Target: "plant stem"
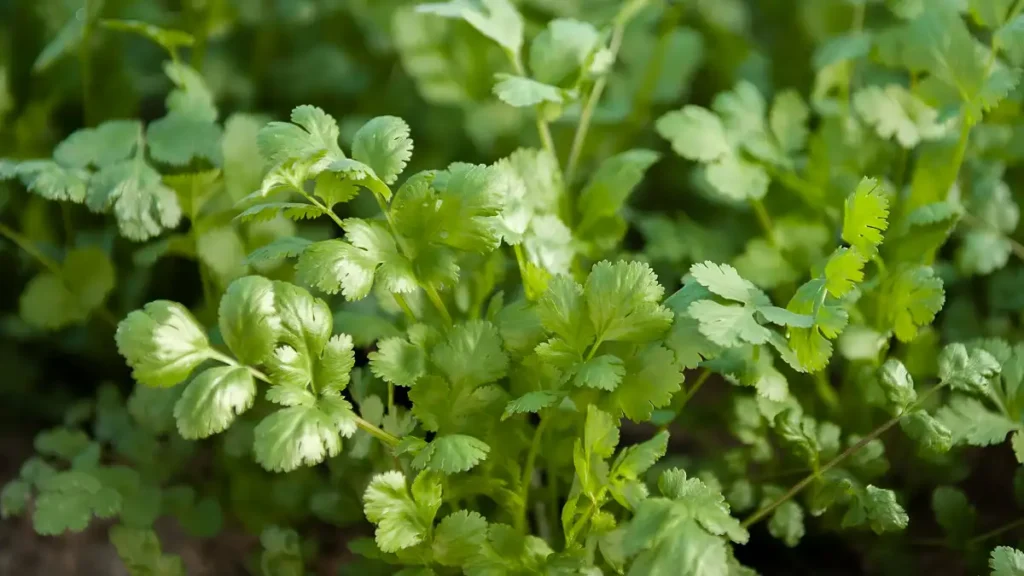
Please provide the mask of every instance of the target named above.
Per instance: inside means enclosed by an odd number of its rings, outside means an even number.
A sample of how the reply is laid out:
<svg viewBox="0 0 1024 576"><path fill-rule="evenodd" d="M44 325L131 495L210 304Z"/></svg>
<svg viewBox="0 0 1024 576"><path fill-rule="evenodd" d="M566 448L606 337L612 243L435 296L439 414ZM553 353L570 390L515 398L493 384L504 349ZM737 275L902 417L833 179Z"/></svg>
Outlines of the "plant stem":
<svg viewBox="0 0 1024 576"><path fill-rule="evenodd" d="M0 223L0 234L8 239L36 260L50 273L57 277L68 291L72 291L72 287L63 274L61 265L38 249L32 241L4 224ZM97 318L117 329L118 321L114 314L104 304L101 304L93 310Z"/></svg>
<svg viewBox="0 0 1024 576"><path fill-rule="evenodd" d="M190 233L196 253L196 259L202 287L204 302L205 306L210 307L214 306L215 294L207 271L207 267L199 256L198 246L199 242L199 235L197 225L197 185L198 179L192 178L189 194L190 195L189 210Z"/></svg>
<svg viewBox="0 0 1024 576"><path fill-rule="evenodd" d="M207 352L207 356L210 358L231 366L244 368L248 370L252 376L268 384L275 385L272 381L265 373L254 367L243 364L232 357L217 350L212 349ZM358 427L373 436L392 447L398 444L400 439L392 435L360 417L352 414Z"/></svg>
<svg viewBox="0 0 1024 576"><path fill-rule="evenodd" d="M742 522L742 527L747 528L763 519L780 505L793 498L816 479L857 452L870 442L897 424L904 415L914 412L927 399L938 391L946 386L947 382L941 382L920 396L908 409L901 414L892 418L877 428L824 465L804 478L784 494L768 505L756 511Z"/></svg>
<svg viewBox="0 0 1024 576"><path fill-rule="evenodd" d="M558 158L548 122L544 118L542 105L538 105L534 107L535 113L536 128L543 147L551 155L557 167L558 163ZM517 75L527 77L526 71L518 54L507 50L505 51Z"/></svg>
<svg viewBox="0 0 1024 576"><path fill-rule="evenodd" d="M541 417L540 421L535 431L527 456L520 484L520 499L522 503L519 515L516 517L515 528L521 532L524 530L530 487L533 478L536 460L539 451L544 430L550 418L545 418Z"/></svg>
<svg viewBox="0 0 1024 576"><path fill-rule="evenodd" d="M85 126L92 126L95 119L91 96L92 92L92 65L90 52L93 27L92 0L85 0L83 9L85 21L83 27L81 40L78 51L83 97L83 118Z"/></svg>
<svg viewBox="0 0 1024 576"><path fill-rule="evenodd" d="M441 315L445 323L449 326L453 325L453 320L445 304L441 298L435 287L431 285L428 285L423 287L430 300Z"/></svg>
<svg viewBox="0 0 1024 576"><path fill-rule="evenodd" d="M696 393L708 380L712 374L711 370L707 368L704 368L694 383L683 395L677 410L677 412L682 410Z"/></svg>
<svg viewBox="0 0 1024 576"><path fill-rule="evenodd" d="M763 203L760 199L755 198L750 201L759 222L764 231L769 242L772 246L777 247L778 245L777 239L775 235L772 221Z"/></svg>
<svg viewBox="0 0 1024 576"><path fill-rule="evenodd" d="M967 542L970 544L977 544L993 538L1020 527L1024 525L1024 518L1020 518L1016 520L972 538Z"/></svg>
<svg viewBox="0 0 1024 576"><path fill-rule="evenodd" d="M607 73L596 80L581 113L580 120L572 142L565 175L565 182L567 189L571 189L578 164L594 112L607 84ZM627 21L618 17L613 28L609 49L612 62L614 63L620 50Z"/></svg>

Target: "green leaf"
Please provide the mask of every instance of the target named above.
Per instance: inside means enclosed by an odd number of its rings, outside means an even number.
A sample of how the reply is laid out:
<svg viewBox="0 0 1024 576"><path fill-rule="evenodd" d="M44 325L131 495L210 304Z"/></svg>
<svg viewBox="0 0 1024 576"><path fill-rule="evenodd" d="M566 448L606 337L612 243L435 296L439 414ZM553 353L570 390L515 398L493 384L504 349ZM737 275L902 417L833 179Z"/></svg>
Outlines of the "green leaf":
<svg viewBox="0 0 1024 576"><path fill-rule="evenodd" d="M87 205L95 211L105 211L113 208L121 235L133 241L143 241L158 235L165 229L171 229L177 226L181 218L181 207L173 190L163 184L159 173L142 159L140 152L134 158L107 165L94 174L89 183Z"/></svg>
<svg viewBox="0 0 1024 576"><path fill-rule="evenodd" d="M626 375L618 388L613 392L611 400L626 417L636 422L644 422L650 420L654 409L665 407L670 403L672 396L680 390L683 377L677 364L673 353L663 346L655 344L647 346L627 362Z"/></svg>
<svg viewBox="0 0 1024 576"><path fill-rule="evenodd" d="M20 516L26 509L31 495L32 487L30 483L19 479L14 479L5 484L0 492L0 518L7 519L14 516Z"/></svg>
<svg viewBox="0 0 1024 576"><path fill-rule="evenodd" d="M1020 424L1002 415L990 410L978 399L956 396L949 403L938 410L937 415L938 421L950 430L954 446L965 444L976 446L985 446L999 444L1005 441L1007 435L1020 428Z"/></svg>
<svg viewBox="0 0 1024 576"><path fill-rule="evenodd" d="M129 158L135 152L142 128L141 123L133 120L115 120L105 122L94 128L83 128L71 134L56 147L53 152L54 160L65 168L85 168L90 167L101 168Z"/></svg>
<svg viewBox="0 0 1024 576"><path fill-rule="evenodd" d="M806 144L809 130L807 125L810 111L806 104L797 91L788 88L775 96L769 115L769 124L776 140L783 151L790 153L803 149Z"/></svg>
<svg viewBox="0 0 1024 576"><path fill-rule="evenodd" d="M313 242L304 238L292 236L286 236L278 238L263 246L252 251L246 259L246 263L253 266L275 262L285 258L293 258L299 256Z"/></svg>
<svg viewBox="0 0 1024 576"><path fill-rule="evenodd" d="M894 414L900 414L917 399L913 379L902 362L894 358L888 358L878 370L878 380L891 410Z"/></svg>
<svg viewBox="0 0 1024 576"><path fill-rule="evenodd" d="M420 469L426 468L443 474L450 475L468 471L487 458L490 448L486 443L472 436L458 434L437 436L421 449L412 463L415 468Z"/></svg>
<svg viewBox="0 0 1024 576"><path fill-rule="evenodd" d="M341 452L341 441L339 436L349 437L356 432L355 415L347 401L337 396L326 396L317 400L316 405L298 405L278 410L261 421L254 431L254 453L257 461L268 471L287 472L302 466L312 466Z"/></svg>
<svg viewBox="0 0 1024 576"><path fill-rule="evenodd" d="M407 293L417 290L418 284L409 262L400 252L394 238L382 223L351 218L342 222L350 242L330 240L315 243L306 248L300 256L296 268L297 276L304 282L330 294L341 291L347 300L358 300L368 295L375 278L379 279L389 291Z"/></svg>
<svg viewBox="0 0 1024 576"><path fill-rule="evenodd" d="M110 540L131 576L185 576L185 569L180 557L176 555L164 555L158 538L155 532L151 530L132 528L122 525L116 525L110 529Z"/></svg>
<svg viewBox="0 0 1024 576"><path fill-rule="evenodd" d="M302 546L297 533L293 530L271 525L264 528L260 535L260 542L263 549L260 559L260 569L262 574L266 576L301 576L305 575Z"/></svg>
<svg viewBox="0 0 1024 576"><path fill-rule="evenodd" d="M172 386L184 380L196 367L207 359L212 351L205 332L188 310L180 304L164 300L158 300L146 304L143 309L134 311L119 323L115 337L119 353L124 356L128 364L133 370L132 375L138 382L151 386Z"/></svg>
<svg viewBox="0 0 1024 576"><path fill-rule="evenodd" d="M101 306L114 287L116 279L114 267L106 253L95 247L73 249L68 252L57 274L49 271L38 274L26 286L19 299L19 310L22 317L29 324L40 328L52 330L61 328L70 324L82 322Z"/></svg>
<svg viewBox="0 0 1024 576"><path fill-rule="evenodd" d="M658 461L664 456L667 450L669 435L668 431L661 431L650 439L642 443L625 447L617 456L611 470L611 475L615 478L638 479Z"/></svg>
<svg viewBox="0 0 1024 576"><path fill-rule="evenodd" d="M486 36L513 54L519 54L522 45L524 25L521 15L512 3L507 0L451 0L445 3L423 4L417 6L417 11L449 18L462 19Z"/></svg>
<svg viewBox="0 0 1024 576"><path fill-rule="evenodd" d="M346 158L338 143L339 129L337 123L332 116L315 106L303 105L295 108L291 114L291 123L279 122L271 122L261 129L258 136L258 144L260 152L269 162L280 163L290 160L308 160L315 157L324 156L321 164L325 167L331 163Z"/></svg>
<svg viewBox="0 0 1024 576"><path fill-rule="evenodd" d="M587 361L580 366L573 380L574 385L578 387L586 387L609 391L615 390L621 382L625 374L625 369L621 359L609 354L597 356Z"/></svg>
<svg viewBox="0 0 1024 576"><path fill-rule="evenodd" d="M772 332L758 323L754 317L756 309L739 305L723 305L711 300L700 300L691 304L687 310L688 314L698 321L700 332L714 344L728 348L741 346L745 343L756 344L765 344L770 338Z"/></svg>
<svg viewBox="0 0 1024 576"><path fill-rule="evenodd" d="M408 387L413 386L420 377L425 373L427 356L425 349L399 337L394 337L377 342L377 350L369 354L370 368L374 375L392 384Z"/></svg>
<svg viewBox="0 0 1024 576"><path fill-rule="evenodd" d="M42 535L58 535L66 531L81 532L87 527L93 516L100 518L109 518L119 513L121 509L121 496L117 491L104 485L95 476L81 471L71 470L58 473L41 481L33 515L33 526L36 532Z"/></svg>
<svg viewBox="0 0 1024 576"><path fill-rule="evenodd" d="M445 517L437 526L431 546L435 561L443 565L456 567L465 565L472 558L477 555L487 539L488 522L478 513L472 511L460 510Z"/></svg>
<svg viewBox="0 0 1024 576"><path fill-rule="evenodd" d="M271 281L259 276L247 276L233 281L221 299L218 311L219 324L221 335L228 347L242 362L252 365L260 364L273 352L280 327L280 321L276 313L275 305L274 286Z"/></svg>
<svg viewBox="0 0 1024 576"><path fill-rule="evenodd" d="M715 264L709 261L693 264L690 270L690 275L700 284L704 286L714 294L733 301L759 306L770 306L770 301L766 295L752 283L742 278L735 269L727 264Z"/></svg>
<svg viewBox="0 0 1024 576"><path fill-rule="evenodd" d="M992 576L1020 576L1024 575L1024 554L1017 549L1006 546L1002 546L994 548L990 556L989 565L992 570Z"/></svg>
<svg viewBox="0 0 1024 576"><path fill-rule="evenodd" d="M560 104L565 99L562 92L559 88L525 77L500 73L495 75L496 82L492 92L502 101L511 106L519 108L533 106L546 102Z"/></svg>
<svg viewBox="0 0 1024 576"><path fill-rule="evenodd" d="M160 45L172 55L177 47L190 47L194 45L196 39L190 34L180 30L162 28L139 20L103 19L100 23L104 28L136 34L146 38Z"/></svg>
<svg viewBox="0 0 1024 576"><path fill-rule="evenodd" d="M937 522L943 529L952 545L959 547L964 546L973 535L976 528L976 510L971 505L963 491L949 486L940 486L933 491L931 503Z"/></svg>
<svg viewBox="0 0 1024 576"><path fill-rule="evenodd" d="M238 214L235 218L238 222L244 223L255 222L268 222L282 215L291 220L296 221L316 218L324 214L323 210L318 206L300 202L274 202L254 205Z"/></svg>
<svg viewBox="0 0 1024 576"><path fill-rule="evenodd" d="M963 344L955 343L945 346L938 357L939 377L944 382L948 382L951 387L973 393L983 395L987 394L991 387L990 380L999 375L1001 368L1000 362L987 351L981 348L973 348L969 351Z"/></svg>
<svg viewBox="0 0 1024 576"><path fill-rule="evenodd" d="M534 77L541 82L551 85L560 85L565 81L576 77L592 52L598 46L600 36L596 28L590 23L566 18L559 18L550 21L545 29L533 39L529 51L529 67Z"/></svg>
<svg viewBox="0 0 1024 576"><path fill-rule="evenodd" d="M646 172L660 157L659 153L646 149L633 149L618 154L602 162L593 174L581 193L577 208L582 217L578 228L585 230L617 214Z"/></svg>
<svg viewBox="0 0 1024 576"><path fill-rule="evenodd" d="M151 157L158 162L177 167L187 166L195 157L207 160L215 165L219 165L222 161L220 144L223 132L218 125L207 120L178 113L172 113L149 124L146 131L146 139Z"/></svg>
<svg viewBox="0 0 1024 576"><path fill-rule="evenodd" d="M859 250L850 248L840 247L833 254L827 262L824 270L825 288L832 297L842 298L851 292L855 286L864 280L863 268L866 263L866 258Z"/></svg>
<svg viewBox="0 0 1024 576"><path fill-rule="evenodd" d="M732 147L727 138L724 127L717 115L702 107L691 105L687 105L680 110L668 112L657 120L655 127L658 134L671 142L672 149L681 156L688 159L705 163L711 162L732 153Z"/></svg>
<svg viewBox="0 0 1024 576"><path fill-rule="evenodd" d="M424 541L433 524L434 518L441 503L441 488L439 478L430 473L420 473L414 482L411 496L404 476L401 472L391 471L373 477L363 496L364 509L367 519L376 524L375 540L382 551L393 552L414 546Z"/></svg>
<svg viewBox="0 0 1024 576"><path fill-rule="evenodd" d="M29 190L45 199L81 203L86 201L90 175L88 171L81 169L67 169L54 162L46 160L34 160L14 164L8 177L18 176Z"/></svg>
<svg viewBox="0 0 1024 576"><path fill-rule="evenodd" d="M867 124L874 127L875 131L882 139L889 140L893 138L905 149L912 149L923 140L934 140L945 136L948 131L947 126L938 122L939 112L926 104L907 89L897 84L892 84L884 87L872 86L861 89L853 97L853 107Z"/></svg>
<svg viewBox="0 0 1024 576"><path fill-rule="evenodd" d="M547 391L534 391L526 394L508 403L502 416L503 421L515 414L526 413L536 413L547 407L554 405L560 398L557 394Z"/></svg>
<svg viewBox="0 0 1024 576"><path fill-rule="evenodd" d="M350 382L350 374L355 364L355 358L352 338L347 334L336 334L327 341L315 363L314 372L314 381L316 389L322 393L327 392L341 392L345 390Z"/></svg>
<svg viewBox="0 0 1024 576"><path fill-rule="evenodd" d="M920 328L932 322L946 300L942 280L936 276L932 268L924 265L914 267L904 267L889 274L882 286L885 320L892 328L897 338L904 342L909 342L916 337Z"/></svg>
<svg viewBox="0 0 1024 576"><path fill-rule="evenodd" d="M352 153L353 158L369 166L380 180L387 184L392 184L403 171L412 154L413 145L408 124L400 118L392 116L380 116L372 119L362 126L353 136Z"/></svg>
<svg viewBox="0 0 1024 576"><path fill-rule="evenodd" d="M229 427L236 417L251 408L256 396L256 385L250 372L244 367L233 367L228 366L207 369L194 378L188 385L174 407L174 414L179 432L183 438L190 439L204 438L223 431Z"/></svg>
<svg viewBox="0 0 1024 576"><path fill-rule="evenodd" d="M859 493L843 518L842 525L846 527L867 523L876 534L902 530L908 525L909 518L906 512L896 500L894 491L878 488L872 485L868 485L863 492Z"/></svg>
<svg viewBox="0 0 1024 576"><path fill-rule="evenodd" d="M863 178L854 193L846 199L842 232L842 238L866 257L874 255L883 238L882 234L888 228L888 202L875 179Z"/></svg>
<svg viewBox="0 0 1024 576"><path fill-rule="evenodd" d="M664 291L652 269L646 263L621 261L614 263L602 261L594 265L585 285L585 297L589 316L595 332L602 341L623 341L642 342L657 339L667 331L671 324L673 316L672 312L660 304Z"/></svg>
<svg viewBox="0 0 1024 576"><path fill-rule="evenodd" d="M449 333L445 341L434 348L431 355L431 360L440 372L444 374L452 384L459 386L475 387L503 378L508 371L508 357L502 348L501 341L497 328L489 322L477 320L455 326Z"/></svg>
<svg viewBox="0 0 1024 576"><path fill-rule="evenodd" d="M903 417L900 422L902 430L926 451L935 454L941 454L949 451L953 445L952 432L943 424L924 411L920 410Z"/></svg>
<svg viewBox="0 0 1024 576"><path fill-rule="evenodd" d="M762 198L766 195L771 178L762 166L731 155L727 155L708 165L704 172L704 176L713 189L729 200L736 201L756 200Z"/></svg>
<svg viewBox="0 0 1024 576"><path fill-rule="evenodd" d="M797 503L791 500L783 503L774 511L768 523L768 529L770 534L781 541L788 547L792 548L798 545L805 533L803 508Z"/></svg>

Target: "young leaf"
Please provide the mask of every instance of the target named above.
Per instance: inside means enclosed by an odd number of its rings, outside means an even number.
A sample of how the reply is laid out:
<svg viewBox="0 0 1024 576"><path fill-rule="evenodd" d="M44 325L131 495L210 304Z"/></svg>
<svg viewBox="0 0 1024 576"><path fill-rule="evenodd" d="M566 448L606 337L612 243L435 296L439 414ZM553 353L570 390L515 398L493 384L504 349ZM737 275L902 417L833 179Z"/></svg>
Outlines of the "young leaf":
<svg viewBox="0 0 1024 576"><path fill-rule="evenodd" d="M404 476L401 472L391 471L375 476L371 481L364 495L364 511L368 520L376 524L375 540L382 551L393 552L414 546L424 541L433 524L434 518L441 503L441 488L439 479L431 473L420 473L414 482L411 496Z"/></svg>
<svg viewBox="0 0 1024 576"><path fill-rule="evenodd" d="M387 184L392 184L403 171L412 154L413 145L408 125L403 119L392 116L382 116L371 119L354 134L352 146L352 155L354 159L367 165L373 170L377 177Z"/></svg>
<svg viewBox="0 0 1024 576"><path fill-rule="evenodd" d="M212 351L205 332L188 310L180 304L164 300L158 300L146 304L143 309L134 311L119 323L115 337L118 350L132 368L134 378L145 385L167 387L175 385L185 379L196 367L207 359Z"/></svg>
<svg viewBox="0 0 1024 576"><path fill-rule="evenodd" d="M187 386L174 407L174 414L179 432L183 438L190 439L204 438L223 431L229 427L236 417L250 408L256 398L256 386L252 376L246 368L226 366L207 369L194 378Z"/></svg>

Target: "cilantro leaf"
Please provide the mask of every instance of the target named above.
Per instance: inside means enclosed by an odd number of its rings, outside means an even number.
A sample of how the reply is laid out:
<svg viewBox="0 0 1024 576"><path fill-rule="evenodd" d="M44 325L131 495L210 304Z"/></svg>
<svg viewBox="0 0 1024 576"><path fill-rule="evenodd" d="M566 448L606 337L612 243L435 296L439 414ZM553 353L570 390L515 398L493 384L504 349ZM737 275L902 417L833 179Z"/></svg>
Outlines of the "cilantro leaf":
<svg viewBox="0 0 1024 576"><path fill-rule="evenodd" d="M474 556L478 554L487 538L488 522L478 512L460 510L445 517L438 525L435 531L431 546L435 561L447 566L463 566Z"/></svg>
<svg viewBox="0 0 1024 576"><path fill-rule="evenodd" d="M472 436L457 434L437 436L419 450L412 464L416 469L428 469L448 475L455 474L468 471L487 458L490 448L486 443Z"/></svg>
<svg viewBox="0 0 1024 576"><path fill-rule="evenodd" d="M874 255L883 238L882 234L888 226L888 201L879 188L876 180L864 177L858 185L854 193L846 199L843 223L842 238L866 257Z"/></svg>
<svg viewBox="0 0 1024 576"><path fill-rule="evenodd" d="M174 414L179 432L183 438L190 439L204 438L226 430L238 415L246 411L252 406L256 396L256 386L252 376L246 368L226 366L207 369L194 378L187 386L174 407Z"/></svg>
<svg viewBox="0 0 1024 576"><path fill-rule="evenodd" d="M955 343L944 347L938 358L939 376L943 382L948 382L953 388L984 395L990 390L990 379L998 376L1001 369L999 361L990 353L986 350L981 348L973 348L969 351L963 344Z"/></svg>
<svg viewBox="0 0 1024 576"><path fill-rule="evenodd" d="M546 102L561 104L565 99L562 91L556 87L525 77L500 73L495 75L496 81L492 92L503 102L517 108L534 106Z"/></svg>
<svg viewBox="0 0 1024 576"><path fill-rule="evenodd" d="M412 496L406 485L406 477L400 472L392 471L374 476L364 494L364 511L368 520L376 524L375 540L382 551L393 552L414 546L424 541L432 527L435 515L441 503L441 488L439 480L430 473L420 473L414 482Z"/></svg>
<svg viewBox="0 0 1024 576"><path fill-rule="evenodd" d="M154 531L118 525L111 528L110 533L110 540L131 576L185 576L185 569L180 556L163 554L158 537Z"/></svg>
<svg viewBox="0 0 1024 576"><path fill-rule="evenodd" d="M657 338L669 328L673 316L671 311L659 304L665 292L653 271L647 264L636 262L617 262L613 264L606 260L594 265L585 285L585 296L588 312L596 334L604 341L649 341Z"/></svg>
<svg viewBox="0 0 1024 576"><path fill-rule="evenodd" d="M323 155L323 166L346 157L338 145L339 129L335 119L318 107L303 105L295 108L291 114L291 123L279 122L271 122L261 129L258 136L258 144L260 152L269 162L280 163L290 160L306 160Z"/></svg>
<svg viewBox="0 0 1024 576"><path fill-rule="evenodd" d="M394 337L383 340L377 342L377 350L369 354L370 367L375 376L396 385L408 387L414 385L419 378L425 373L426 365L426 353L424 349L400 337Z"/></svg>
<svg viewBox="0 0 1024 576"><path fill-rule="evenodd" d="M1024 572L1024 554L1017 549L1006 546L995 547L991 553L988 566L992 569L991 576L1021 576Z"/></svg>
<svg viewBox="0 0 1024 576"><path fill-rule="evenodd" d="M732 148L726 136L725 129L717 115L702 107L691 105L687 105L679 111L668 112L656 121L655 128L659 134L670 141L674 151L685 158L705 163L712 162L732 152Z"/></svg>
<svg viewBox="0 0 1024 576"><path fill-rule="evenodd" d="M586 387L609 391L615 390L622 380L625 374L625 369L621 359L611 354L597 356L583 363L577 371L573 381L574 385L578 387Z"/></svg>
<svg viewBox="0 0 1024 576"><path fill-rule="evenodd" d="M36 532L43 535L57 535L66 531L79 532L85 529L93 516L100 518L109 518L121 512L122 496L115 490L105 485L93 475L82 471L70 470L55 474L41 481L33 515L33 526Z"/></svg>
<svg viewBox="0 0 1024 576"><path fill-rule="evenodd" d="M524 25L522 17L513 4L507 0L451 0L443 3L425 4L417 5L417 11L449 18L457 18L465 21L482 34L517 56L522 46Z"/></svg>
<svg viewBox="0 0 1024 576"><path fill-rule="evenodd" d="M930 323L945 302L945 296L942 280L936 277L932 268L925 266L903 267L890 273L883 284L882 291L884 318L887 325L891 327L899 340L906 342L913 340L917 335L920 328Z"/></svg>
<svg viewBox="0 0 1024 576"><path fill-rule="evenodd" d="M60 266L59 273L43 272L34 277L26 286L19 300L19 312L28 324L45 329L58 329L71 324L83 321L101 306L115 286L115 271L108 255L98 248L89 247L70 250Z"/></svg>
<svg viewBox="0 0 1024 576"><path fill-rule="evenodd" d="M220 302L218 311L219 325L221 335L228 347L239 359L248 364L260 364L273 352L280 327L280 320L276 313L275 304L274 286L271 281L259 276L247 276L236 280L231 283Z"/></svg>
<svg viewBox="0 0 1024 576"><path fill-rule="evenodd" d="M379 179L388 184L392 184L403 171L412 154L413 145L408 125L403 119L392 116L382 116L371 119L354 134L352 146L352 157L370 167Z"/></svg>
<svg viewBox="0 0 1024 576"><path fill-rule="evenodd" d="M268 471L287 472L304 465L308 466L316 464L328 457L336 456L342 450L339 436L350 437L356 432L355 416L349 403L339 396L324 396L311 405L298 405L278 410L262 420L254 430L254 452L256 460Z"/></svg>
<svg viewBox="0 0 1024 576"><path fill-rule="evenodd" d="M564 80L573 78L584 64L591 53L599 44L600 36L596 28L591 23L565 18L558 18L548 22L547 27L533 39L529 49L529 67L534 77L541 82L551 85L560 85Z"/></svg>
<svg viewBox="0 0 1024 576"><path fill-rule="evenodd" d="M195 368L209 357L211 349L205 332L188 310L180 304L164 300L158 300L146 304L143 309L134 311L119 323L115 337L118 350L132 368L133 377L141 383L151 386L172 386L184 380Z"/></svg>

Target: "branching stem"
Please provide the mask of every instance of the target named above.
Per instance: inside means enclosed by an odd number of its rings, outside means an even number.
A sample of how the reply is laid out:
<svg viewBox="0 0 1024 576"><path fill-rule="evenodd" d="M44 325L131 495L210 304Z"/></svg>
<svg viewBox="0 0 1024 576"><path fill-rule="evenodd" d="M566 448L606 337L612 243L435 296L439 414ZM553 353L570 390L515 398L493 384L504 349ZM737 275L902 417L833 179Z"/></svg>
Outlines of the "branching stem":
<svg viewBox="0 0 1024 576"><path fill-rule="evenodd" d="M921 406L925 400L946 386L947 382L942 382L920 396L916 401L901 414L892 418L881 425L837 456L804 478L776 500L756 511L742 522L742 527L747 528L763 519L780 505L793 498L814 481L818 479L824 474L860 450L869 443L897 424L904 415L911 413Z"/></svg>

